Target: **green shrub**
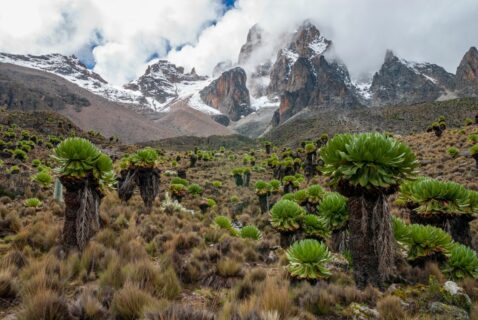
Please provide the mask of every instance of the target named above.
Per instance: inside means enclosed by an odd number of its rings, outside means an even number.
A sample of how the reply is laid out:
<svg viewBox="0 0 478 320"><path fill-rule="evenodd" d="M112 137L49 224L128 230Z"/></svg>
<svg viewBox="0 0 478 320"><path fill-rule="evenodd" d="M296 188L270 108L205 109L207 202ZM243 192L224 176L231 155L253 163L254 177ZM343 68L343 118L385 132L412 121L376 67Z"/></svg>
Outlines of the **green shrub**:
<svg viewBox="0 0 478 320"><path fill-rule="evenodd" d="M322 199L326 193L324 189L319 185L313 185L308 188L307 189L307 198L308 202L314 205L317 205Z"/></svg>
<svg viewBox="0 0 478 320"><path fill-rule="evenodd" d="M274 193L279 193L281 189L281 182L278 180L274 179L269 182L270 188L271 186L271 191Z"/></svg>
<svg viewBox="0 0 478 320"><path fill-rule="evenodd" d="M273 227L280 231L293 231L299 229L300 225L300 218L305 214L305 210L296 203L292 201L282 199L275 204L270 211L271 211L271 223Z"/></svg>
<svg viewBox="0 0 478 320"><path fill-rule="evenodd" d="M453 158L455 158L459 155L459 151L460 152L458 148L454 147L451 147L447 149L447 153Z"/></svg>
<svg viewBox="0 0 478 320"><path fill-rule="evenodd" d="M83 178L90 174L92 174L99 182L102 187L111 187L115 182L114 178L113 165L111 158L99 150L89 141L84 138L67 138L56 147L53 158L59 162L60 166L57 170L62 176L69 176L73 178Z"/></svg>
<svg viewBox="0 0 478 320"><path fill-rule="evenodd" d="M286 251L286 255L289 262L288 269L291 275L300 279L316 279L329 277L331 273L326 264L330 262L332 258L332 255L324 244L316 240L308 239L296 242Z"/></svg>
<svg viewBox="0 0 478 320"><path fill-rule="evenodd" d="M233 228L232 224L230 219L226 216L218 215L220 216L216 216L214 220L214 224L220 228L223 229L229 230Z"/></svg>
<svg viewBox="0 0 478 320"><path fill-rule="evenodd" d="M212 208L216 206L217 204L215 200L211 198L208 198L207 201L208 207Z"/></svg>
<svg viewBox="0 0 478 320"><path fill-rule="evenodd" d="M204 192L203 191L202 187L197 184L190 184L188 188L188 193L195 196L200 195Z"/></svg>
<svg viewBox="0 0 478 320"><path fill-rule="evenodd" d="M159 158L159 156L156 150L150 147L146 147L138 151L131 155L130 160L131 164L137 167L146 168L151 168L156 166Z"/></svg>
<svg viewBox="0 0 478 320"><path fill-rule="evenodd" d="M48 172L42 171L33 176L33 181L37 182L43 186L43 187L47 187L51 185L52 183L52 179L51 175Z"/></svg>
<svg viewBox="0 0 478 320"><path fill-rule="evenodd" d="M347 198L336 192L332 192L326 194L322 200L318 208L319 214L324 218L328 225L328 228L332 230L336 230L344 227L349 219L347 204Z"/></svg>
<svg viewBox="0 0 478 320"><path fill-rule="evenodd" d="M245 238L256 240L260 240L262 237L262 235L260 231L257 227L253 226L246 226L242 228L241 229L239 233L240 237Z"/></svg>
<svg viewBox="0 0 478 320"><path fill-rule="evenodd" d="M41 164L41 160L37 159L33 159L35 160L32 160L32 166L35 168L39 167Z"/></svg>
<svg viewBox="0 0 478 320"><path fill-rule="evenodd" d="M330 234L330 229L328 228L328 224L327 220L321 217L315 215L309 214L304 216L301 222L302 229L306 235L316 237L327 238Z"/></svg>
<svg viewBox="0 0 478 320"><path fill-rule="evenodd" d="M478 154L478 144L476 144L472 146L469 150L469 151L472 156L476 156L474 155Z"/></svg>
<svg viewBox="0 0 478 320"><path fill-rule="evenodd" d="M427 225L423 225L415 224L407 225L397 218L393 218L393 227L395 238L406 251L409 260L414 260L418 258L427 257L436 254L448 255L453 246L453 242L451 236L441 229Z"/></svg>
<svg viewBox="0 0 478 320"><path fill-rule="evenodd" d="M454 279L460 280L468 277L472 277L478 280L478 258L475 251L461 244L454 244L451 250L448 258L446 264L444 271L450 275Z"/></svg>
<svg viewBox="0 0 478 320"><path fill-rule="evenodd" d="M171 179L171 184L178 184L182 185L186 187L189 185L189 182L185 179L179 177L175 177Z"/></svg>
<svg viewBox="0 0 478 320"><path fill-rule="evenodd" d="M418 163L413 153L408 146L394 139L379 133L363 133L361 134L340 134L335 136L321 150L320 155L324 162L323 172L331 177L332 184L337 185L339 182L344 181L353 186L358 186L369 189L372 188L386 188L390 186L397 185L402 181L416 174L416 170Z"/></svg>
<svg viewBox="0 0 478 320"><path fill-rule="evenodd" d="M476 143L478 140L478 135L476 134L471 134L468 136L468 140L471 142L472 142Z"/></svg>
<svg viewBox="0 0 478 320"><path fill-rule="evenodd" d="M473 119L469 118L465 118L464 123L465 126L469 126L473 124L474 123Z"/></svg>
<svg viewBox="0 0 478 320"><path fill-rule="evenodd" d="M222 186L222 182L220 181L213 181L212 184L215 188L221 188Z"/></svg>
<svg viewBox="0 0 478 320"><path fill-rule="evenodd" d="M29 198L25 200L24 203L25 206L28 207L36 208L41 206L42 205L42 201L37 198Z"/></svg>
<svg viewBox="0 0 478 320"><path fill-rule="evenodd" d="M294 193L293 192L294 200L295 202L301 205L305 203L308 199L309 196L307 190L299 190Z"/></svg>
<svg viewBox="0 0 478 320"><path fill-rule="evenodd" d="M20 173L20 168L16 165L14 165L10 167L7 171L7 173L12 174L16 174Z"/></svg>
<svg viewBox="0 0 478 320"><path fill-rule="evenodd" d="M256 194L260 196L263 195L267 195L270 193L271 189L271 188L270 184L262 180L258 180L255 185L256 193Z"/></svg>
<svg viewBox="0 0 478 320"><path fill-rule="evenodd" d="M466 188L459 184L452 182L446 182L429 178L421 178L414 181L410 181L403 183L400 187L399 195L397 199L398 203L402 205L411 204L415 207L415 211L420 214L425 214L444 213L451 214L464 213L469 205L469 197L470 195Z"/></svg>
<svg viewBox="0 0 478 320"><path fill-rule="evenodd" d="M26 160L28 157L26 152L22 150L17 148L13 152L14 157L21 160Z"/></svg>

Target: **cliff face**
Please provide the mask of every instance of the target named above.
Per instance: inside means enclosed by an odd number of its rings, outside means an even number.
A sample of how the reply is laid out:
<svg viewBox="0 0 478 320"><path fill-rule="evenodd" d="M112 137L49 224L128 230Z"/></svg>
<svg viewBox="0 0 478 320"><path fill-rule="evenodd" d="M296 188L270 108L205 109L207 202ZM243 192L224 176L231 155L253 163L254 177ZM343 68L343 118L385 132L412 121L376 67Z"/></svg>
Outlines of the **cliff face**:
<svg viewBox="0 0 478 320"><path fill-rule="evenodd" d="M457 69L456 76L456 88L460 96L478 96L478 51L476 47L472 47L464 56L461 61Z"/></svg>
<svg viewBox="0 0 478 320"><path fill-rule="evenodd" d="M253 110L251 108L249 92L246 86L247 78L245 71L242 68L236 67L225 72L218 78L205 88L200 91L200 97L206 104L218 110L225 115L226 115L233 121L237 121L243 116L250 114Z"/></svg>
<svg viewBox="0 0 478 320"><path fill-rule="evenodd" d="M333 58L326 58L327 52L332 46L332 42L323 37L315 26L306 22L299 29L292 38L287 48L280 50L271 71L271 79L268 89L269 94L279 94L281 98L280 106L273 118L273 125L277 125L285 121L306 107L314 108L333 107L349 107L361 105L352 87L347 68L337 60Z"/></svg>

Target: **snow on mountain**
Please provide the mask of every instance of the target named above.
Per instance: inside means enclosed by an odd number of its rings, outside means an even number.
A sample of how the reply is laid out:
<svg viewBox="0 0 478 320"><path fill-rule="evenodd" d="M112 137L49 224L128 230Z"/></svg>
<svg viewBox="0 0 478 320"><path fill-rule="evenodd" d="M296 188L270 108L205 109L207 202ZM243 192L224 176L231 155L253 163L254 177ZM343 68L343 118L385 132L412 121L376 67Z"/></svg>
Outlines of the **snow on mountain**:
<svg viewBox="0 0 478 320"><path fill-rule="evenodd" d="M108 84L101 76L88 69L79 59L74 56L66 56L58 54L38 55L19 55L0 53L0 62L13 64L25 67L49 72L62 77L71 82L94 93L104 97L109 100L116 102L138 104L142 97L141 93Z"/></svg>

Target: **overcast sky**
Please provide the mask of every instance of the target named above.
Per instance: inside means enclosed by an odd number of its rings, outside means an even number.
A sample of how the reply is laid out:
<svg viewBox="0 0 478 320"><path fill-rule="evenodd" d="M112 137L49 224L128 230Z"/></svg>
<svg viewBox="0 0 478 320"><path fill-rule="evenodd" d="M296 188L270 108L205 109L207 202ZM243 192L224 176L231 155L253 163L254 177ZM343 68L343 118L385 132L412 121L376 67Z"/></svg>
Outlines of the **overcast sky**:
<svg viewBox="0 0 478 320"><path fill-rule="evenodd" d="M393 49L400 56L410 60L427 61L439 64L454 73L460 59L470 46L478 46L478 0L236 0L167 0L2 0L0 14L0 51L14 53L33 54L52 53L75 54L111 83L122 84L142 74L148 61L154 57L166 57L187 69L195 67L199 73L210 74L217 62L224 60L236 60L241 46L245 41L249 27L258 22L275 40L281 33L293 31L304 19L310 19L318 26L322 34L333 41L338 54L348 66L353 76L366 72L374 72L379 68L387 48Z"/></svg>

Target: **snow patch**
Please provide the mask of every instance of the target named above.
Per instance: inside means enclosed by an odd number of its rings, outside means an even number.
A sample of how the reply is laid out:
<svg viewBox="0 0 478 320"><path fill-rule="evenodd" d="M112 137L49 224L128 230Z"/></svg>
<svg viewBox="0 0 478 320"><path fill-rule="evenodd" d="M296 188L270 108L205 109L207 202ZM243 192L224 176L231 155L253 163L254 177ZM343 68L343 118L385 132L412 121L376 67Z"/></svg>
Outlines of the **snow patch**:
<svg viewBox="0 0 478 320"><path fill-rule="evenodd" d="M329 46L325 37L321 36L320 37L314 40L309 44L309 48L314 51L315 55L319 55L325 52Z"/></svg>

